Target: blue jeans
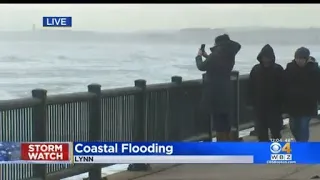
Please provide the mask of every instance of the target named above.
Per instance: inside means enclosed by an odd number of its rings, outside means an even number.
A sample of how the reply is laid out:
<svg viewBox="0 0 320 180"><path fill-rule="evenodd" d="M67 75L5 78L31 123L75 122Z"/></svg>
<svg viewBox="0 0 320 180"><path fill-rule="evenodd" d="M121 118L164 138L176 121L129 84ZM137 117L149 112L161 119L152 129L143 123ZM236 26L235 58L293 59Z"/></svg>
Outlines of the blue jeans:
<svg viewBox="0 0 320 180"><path fill-rule="evenodd" d="M290 128L293 136L294 136L295 140L299 142L307 142L309 139L309 125L311 118L312 117L304 116L302 117L298 117L290 118L289 123Z"/></svg>

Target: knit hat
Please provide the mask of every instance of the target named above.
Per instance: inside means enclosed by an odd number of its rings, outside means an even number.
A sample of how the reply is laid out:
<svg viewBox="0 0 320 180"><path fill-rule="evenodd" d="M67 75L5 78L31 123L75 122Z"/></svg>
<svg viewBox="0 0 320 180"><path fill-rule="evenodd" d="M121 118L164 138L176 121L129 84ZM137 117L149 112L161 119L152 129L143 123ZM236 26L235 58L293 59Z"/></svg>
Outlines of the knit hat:
<svg viewBox="0 0 320 180"><path fill-rule="evenodd" d="M309 49L308 49L304 47L301 47L297 49L294 56L295 58L308 59L309 59L310 53Z"/></svg>

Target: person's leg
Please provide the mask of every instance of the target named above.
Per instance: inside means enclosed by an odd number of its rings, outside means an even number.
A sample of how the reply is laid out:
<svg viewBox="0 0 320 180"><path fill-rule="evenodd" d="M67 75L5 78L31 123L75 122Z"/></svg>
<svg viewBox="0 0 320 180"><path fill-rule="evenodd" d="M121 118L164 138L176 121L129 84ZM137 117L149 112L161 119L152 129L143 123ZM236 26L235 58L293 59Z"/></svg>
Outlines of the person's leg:
<svg viewBox="0 0 320 180"><path fill-rule="evenodd" d="M281 131L283 124L283 120L281 114L276 114L272 116L268 119L270 131L271 131L271 135L272 139L281 139Z"/></svg>
<svg viewBox="0 0 320 180"><path fill-rule="evenodd" d="M215 114L214 119L214 124L216 128L217 137L217 141L228 141L230 140L230 136L229 136L231 128L227 113L217 113L219 114Z"/></svg>
<svg viewBox="0 0 320 180"><path fill-rule="evenodd" d="M213 113L210 117L210 130L209 135L212 135L212 132L215 132L216 134L216 140L217 142L224 141L223 133L221 132L219 131L221 131L221 127L219 126L220 124L216 122L219 117L217 114Z"/></svg>
<svg viewBox="0 0 320 180"><path fill-rule="evenodd" d="M259 142L267 142L271 141L269 139L268 129L268 125L267 120L268 120L266 116L262 114L260 114L257 116L256 125L257 135Z"/></svg>
<svg viewBox="0 0 320 180"><path fill-rule="evenodd" d="M309 125L311 118L312 117L301 117L300 120L300 124L299 129L300 127L299 134L299 141L306 142L309 140Z"/></svg>
<svg viewBox="0 0 320 180"><path fill-rule="evenodd" d="M203 86L202 95L201 100L199 106L199 115L201 120L203 124L203 128L206 129L206 133L208 133L208 139L207 137L204 141L208 142L212 142L212 138L213 138L212 132L214 131L214 127L213 123L214 115L212 104L212 98L210 92L209 94L210 90L208 87L208 84L204 83Z"/></svg>
<svg viewBox="0 0 320 180"><path fill-rule="evenodd" d="M284 118L283 120L282 115L280 115L281 117L281 130L284 130L286 126L284 123Z"/></svg>
<svg viewBox="0 0 320 180"><path fill-rule="evenodd" d="M299 130L300 130L299 126L300 126L299 120L300 122L300 118L294 117L295 118L291 117L289 119L289 126L292 134L296 141L300 141Z"/></svg>
<svg viewBox="0 0 320 180"><path fill-rule="evenodd" d="M200 129L207 130L204 132L208 133L208 137L202 141L208 142L212 142L213 135L212 132L214 132L214 126L212 120L213 118L208 109L204 107L203 106L201 103L197 110L195 116L195 118L199 120L198 122L199 122L198 126Z"/></svg>
<svg viewBox="0 0 320 180"><path fill-rule="evenodd" d="M210 117L212 117L211 119L212 123L214 126L215 132L216 130L216 138L217 142L219 142L224 141L223 132L221 132L221 130L220 123L217 122L219 117L217 114L214 114Z"/></svg>
<svg viewBox="0 0 320 180"><path fill-rule="evenodd" d="M257 119L255 119L254 122L254 130L250 132L250 136L257 136L258 132L257 134L258 131L257 128L258 130L257 123Z"/></svg>

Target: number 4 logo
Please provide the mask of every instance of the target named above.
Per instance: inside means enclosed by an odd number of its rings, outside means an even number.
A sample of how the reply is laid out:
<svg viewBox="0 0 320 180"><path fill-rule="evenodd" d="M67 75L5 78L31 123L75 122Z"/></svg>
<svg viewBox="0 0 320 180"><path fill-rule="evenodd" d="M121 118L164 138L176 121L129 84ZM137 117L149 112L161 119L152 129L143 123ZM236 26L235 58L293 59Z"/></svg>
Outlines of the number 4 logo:
<svg viewBox="0 0 320 180"><path fill-rule="evenodd" d="M291 147L290 143L286 143L282 148L282 151L287 153L290 154L292 150L291 151Z"/></svg>

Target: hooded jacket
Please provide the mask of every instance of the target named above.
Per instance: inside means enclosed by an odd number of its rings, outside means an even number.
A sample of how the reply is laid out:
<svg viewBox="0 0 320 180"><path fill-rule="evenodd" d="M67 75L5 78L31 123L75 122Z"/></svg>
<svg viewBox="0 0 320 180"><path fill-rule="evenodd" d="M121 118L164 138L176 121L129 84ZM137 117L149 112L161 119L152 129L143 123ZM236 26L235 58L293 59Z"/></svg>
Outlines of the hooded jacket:
<svg viewBox="0 0 320 180"><path fill-rule="evenodd" d="M215 79L215 77L219 77L230 78L230 75L235 63L235 57L241 48L241 45L237 42L231 40L226 42L225 42L211 48L210 49L211 53L206 60L202 62L202 60L200 56L196 56L196 62L197 68L201 71L206 71L206 74L209 79L208 80L213 79L211 78Z"/></svg>
<svg viewBox="0 0 320 180"><path fill-rule="evenodd" d="M294 60L292 62L288 63L284 73L285 95L285 106L286 110L289 115L294 117L307 116L313 116L317 115L317 101L319 100L320 90L320 71L319 67L317 63L309 60L304 67L299 67Z"/></svg>
<svg viewBox="0 0 320 180"><path fill-rule="evenodd" d="M204 78L203 85L202 104L205 109L209 109L210 112L215 111L215 113L225 113L229 112L230 102L231 81L230 80L231 72L234 66L235 62L235 57L241 48L241 45L237 42L230 40L213 47L211 49L210 47L211 53L204 62L201 56L196 56L196 62L197 68L201 71L206 71L205 80Z"/></svg>
<svg viewBox="0 0 320 180"><path fill-rule="evenodd" d="M273 113L279 113L281 114L283 102L283 84L282 80L284 71L281 65L275 63L275 55L272 47L267 43L261 50L257 57L259 64L256 64L252 69L249 76L249 85L248 89L249 93L249 103L252 104L256 112L260 114L265 112L268 113L272 112ZM268 58L272 60L272 64L268 67L264 66L261 61L262 57Z"/></svg>

